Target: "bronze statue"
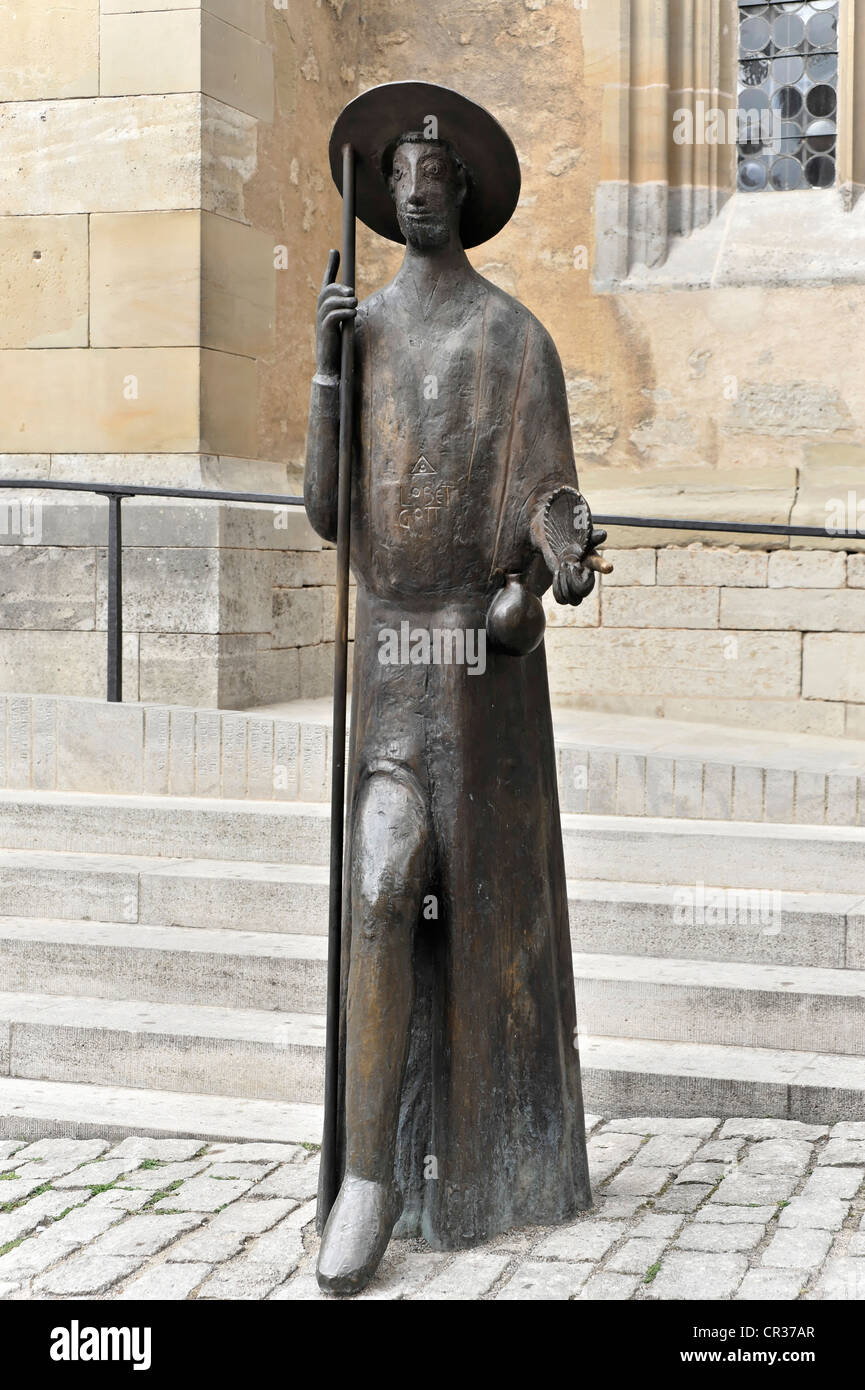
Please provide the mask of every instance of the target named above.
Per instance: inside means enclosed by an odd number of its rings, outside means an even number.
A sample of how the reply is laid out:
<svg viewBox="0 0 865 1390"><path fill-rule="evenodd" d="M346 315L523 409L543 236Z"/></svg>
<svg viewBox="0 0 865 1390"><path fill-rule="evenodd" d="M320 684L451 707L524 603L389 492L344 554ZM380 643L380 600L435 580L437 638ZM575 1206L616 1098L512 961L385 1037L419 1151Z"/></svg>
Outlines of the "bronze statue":
<svg viewBox="0 0 865 1390"><path fill-rule="evenodd" d="M355 321L351 499L351 563L357 586L340 1013L339 1194L324 1227L317 1280L330 1293L355 1293L370 1280L392 1235L423 1235L434 1248L468 1247L513 1227L563 1222L591 1204L577 1045L573 974L540 594L552 584L557 601L578 605L609 566L596 551L603 540L578 492L563 371L551 337L527 309L474 271L464 250L494 235L509 220L519 196L520 170L511 140L489 113L456 92L422 83L395 83L372 89L348 105L337 124L331 150L350 140L357 158L357 215L407 250L395 279L358 306L352 286L336 283L334 255L319 298L305 489L308 518L322 538L335 540L341 325Z"/></svg>

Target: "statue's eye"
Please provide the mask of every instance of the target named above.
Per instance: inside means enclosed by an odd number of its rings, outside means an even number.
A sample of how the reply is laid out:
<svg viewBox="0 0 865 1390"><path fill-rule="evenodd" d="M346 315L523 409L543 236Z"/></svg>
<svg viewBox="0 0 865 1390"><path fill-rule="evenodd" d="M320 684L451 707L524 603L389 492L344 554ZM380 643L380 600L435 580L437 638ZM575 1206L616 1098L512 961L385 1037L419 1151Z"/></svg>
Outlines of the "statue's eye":
<svg viewBox="0 0 865 1390"><path fill-rule="evenodd" d="M403 170L398 168L393 171L393 178L395 182L399 182L403 177Z"/></svg>
<svg viewBox="0 0 865 1390"><path fill-rule="evenodd" d="M434 177L440 176L442 172L442 167L439 162L429 161L424 166L426 173Z"/></svg>

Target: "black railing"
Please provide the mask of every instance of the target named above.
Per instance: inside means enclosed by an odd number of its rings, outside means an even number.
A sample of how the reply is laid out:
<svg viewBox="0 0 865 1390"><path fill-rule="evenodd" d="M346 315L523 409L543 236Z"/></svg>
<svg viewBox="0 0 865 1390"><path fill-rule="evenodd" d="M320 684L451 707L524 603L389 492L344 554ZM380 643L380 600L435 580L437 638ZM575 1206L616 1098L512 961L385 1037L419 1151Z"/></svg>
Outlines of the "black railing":
<svg viewBox="0 0 865 1390"><path fill-rule="evenodd" d="M56 480L0 479L0 488L20 490L53 490L65 492L85 492L106 497L109 504L108 522L107 647L107 701L122 702L122 531L121 504L125 498L142 496L279 506L304 506L301 496L213 490L203 490ZM593 521L603 527L618 526L653 529L789 536L865 541L864 532L853 530L831 531L827 528L723 521L595 515Z"/></svg>

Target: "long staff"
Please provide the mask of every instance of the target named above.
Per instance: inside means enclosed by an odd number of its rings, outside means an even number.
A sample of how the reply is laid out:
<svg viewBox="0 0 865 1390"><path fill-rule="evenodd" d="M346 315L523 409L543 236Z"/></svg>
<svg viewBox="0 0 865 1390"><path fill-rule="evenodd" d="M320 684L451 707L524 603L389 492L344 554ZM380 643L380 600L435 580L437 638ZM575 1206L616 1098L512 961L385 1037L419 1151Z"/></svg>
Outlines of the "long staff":
<svg viewBox="0 0 865 1390"><path fill-rule="evenodd" d="M323 1228L338 1191L338 1157L340 1066L340 1011L345 803L345 767L347 688L351 478L351 453L353 425L354 320L345 320L341 330L340 412L338 473L336 624L334 662L327 996L324 1116L319 1194L319 1224ZM343 201L341 282L353 288L355 281L356 231L355 210L355 157L352 145L342 146L343 175L342 188Z"/></svg>

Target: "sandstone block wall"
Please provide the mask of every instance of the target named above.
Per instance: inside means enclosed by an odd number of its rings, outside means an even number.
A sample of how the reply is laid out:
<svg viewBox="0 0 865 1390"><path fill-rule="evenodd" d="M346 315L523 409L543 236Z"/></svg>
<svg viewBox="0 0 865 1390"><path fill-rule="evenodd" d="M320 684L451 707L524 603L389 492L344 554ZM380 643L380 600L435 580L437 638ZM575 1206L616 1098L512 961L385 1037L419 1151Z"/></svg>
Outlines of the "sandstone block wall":
<svg viewBox="0 0 865 1390"><path fill-rule="evenodd" d="M865 555L834 551L746 550L695 545L606 551L616 568L579 609L562 609L547 596L547 649L553 699L563 705L747 727L857 738L865 737Z"/></svg>

